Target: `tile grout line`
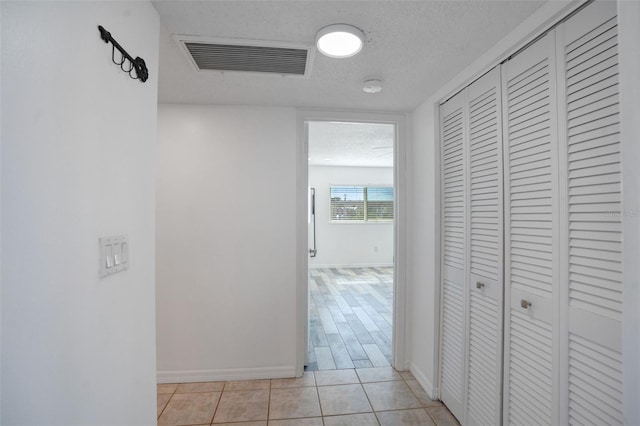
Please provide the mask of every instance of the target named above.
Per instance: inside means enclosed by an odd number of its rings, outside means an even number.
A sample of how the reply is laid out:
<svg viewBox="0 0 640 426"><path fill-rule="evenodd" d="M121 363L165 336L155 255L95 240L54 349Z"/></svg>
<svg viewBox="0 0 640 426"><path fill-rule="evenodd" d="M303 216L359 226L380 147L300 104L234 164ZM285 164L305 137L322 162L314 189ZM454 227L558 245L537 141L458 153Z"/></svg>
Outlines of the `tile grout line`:
<svg viewBox="0 0 640 426"><path fill-rule="evenodd" d="M375 419L379 426L381 424L376 414L376 412L371 401L369 396L364 387L362 380L356 371L356 377L357 375L359 382L360 380L360 385L371 408L371 411L374 416Z"/></svg>
<svg viewBox="0 0 640 426"><path fill-rule="evenodd" d="M267 425L268 425L270 418L270 411L271 397L272 383L273 379L270 379L269 382L268 396L267 413L267 420L266 418Z"/></svg>
<svg viewBox="0 0 640 426"><path fill-rule="evenodd" d="M323 425L324 426L325 426L324 418L324 414L322 406L322 402L319 396L319 389L315 372L313 373L314 377L314 381L315 385L316 393L318 400L320 411L321 420Z"/></svg>
<svg viewBox="0 0 640 426"><path fill-rule="evenodd" d="M224 384L223 387L218 398L218 400L214 409L213 412L211 419L209 423L212 424L213 424L214 419L222 398L222 396L224 389ZM226 385L226 382L225 383Z"/></svg>
<svg viewBox="0 0 640 426"><path fill-rule="evenodd" d="M158 421L168 406L174 395L175 395L180 384L177 384L176 387L167 401L162 410L157 416L157 421ZM156 398L157 400L157 396L156 394Z"/></svg>
<svg viewBox="0 0 640 426"><path fill-rule="evenodd" d="M421 408L426 412L428 416L436 426L438 426L438 424L436 420L432 415L428 409L429 408L435 408L426 406L423 405ZM408 385L407 380L406 378L402 377L402 374L401 376L402 378L405 383L410 390L421 404L423 404L419 397L416 394L412 388ZM444 406L449 412L449 410L439 399L438 402ZM418 385L422 388L422 386L421 386L418 381ZM409 371L411 370L406 370ZM416 379L411 379L414 380Z"/></svg>
<svg viewBox="0 0 640 426"><path fill-rule="evenodd" d="M224 391L226 387L227 381L225 381L223 385L223 387L220 392L220 395L217 402L216 407L212 416L210 424L213 424L214 419L221 402Z"/></svg>

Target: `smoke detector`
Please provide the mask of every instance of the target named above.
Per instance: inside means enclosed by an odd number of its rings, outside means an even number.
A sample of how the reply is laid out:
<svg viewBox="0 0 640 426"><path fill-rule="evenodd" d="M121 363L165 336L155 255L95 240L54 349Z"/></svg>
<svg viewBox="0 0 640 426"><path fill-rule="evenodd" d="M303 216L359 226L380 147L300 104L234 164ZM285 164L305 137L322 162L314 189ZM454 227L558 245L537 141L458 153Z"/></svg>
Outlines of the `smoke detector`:
<svg viewBox="0 0 640 426"><path fill-rule="evenodd" d="M378 93L382 91L382 80L378 78L373 78L371 79L366 79L363 83L363 85L362 90L366 93L373 94Z"/></svg>

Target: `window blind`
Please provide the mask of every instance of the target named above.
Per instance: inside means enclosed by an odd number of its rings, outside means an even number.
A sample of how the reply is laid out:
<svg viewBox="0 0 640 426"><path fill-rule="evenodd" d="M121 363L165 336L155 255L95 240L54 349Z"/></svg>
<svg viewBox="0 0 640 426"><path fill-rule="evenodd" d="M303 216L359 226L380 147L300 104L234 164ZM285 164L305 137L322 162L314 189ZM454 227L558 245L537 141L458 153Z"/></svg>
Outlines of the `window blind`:
<svg viewBox="0 0 640 426"><path fill-rule="evenodd" d="M331 214L330 221L335 222L364 221L393 221L394 217L394 196L393 187L389 187L379 186L375 187L359 186L332 186L330 189L330 206Z"/></svg>

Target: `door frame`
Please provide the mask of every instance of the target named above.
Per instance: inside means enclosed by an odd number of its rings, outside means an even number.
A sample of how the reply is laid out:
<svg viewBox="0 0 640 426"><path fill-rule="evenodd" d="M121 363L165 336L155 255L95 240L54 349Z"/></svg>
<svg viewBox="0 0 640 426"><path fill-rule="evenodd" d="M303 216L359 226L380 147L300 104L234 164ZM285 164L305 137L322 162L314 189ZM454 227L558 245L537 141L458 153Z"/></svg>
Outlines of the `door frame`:
<svg viewBox="0 0 640 426"><path fill-rule="evenodd" d="M395 128L394 153L394 183L395 201L394 234L394 270L392 351L393 359L392 366L398 370L403 371L408 369L406 328L407 320L406 279L407 263L407 210L406 151L408 143L408 115L395 113L331 110L297 109L297 137L296 154L297 158L296 177L296 283L296 375L302 377L307 356L308 340L308 228L307 220L308 204L308 137L306 123L310 121L331 121L393 124Z"/></svg>

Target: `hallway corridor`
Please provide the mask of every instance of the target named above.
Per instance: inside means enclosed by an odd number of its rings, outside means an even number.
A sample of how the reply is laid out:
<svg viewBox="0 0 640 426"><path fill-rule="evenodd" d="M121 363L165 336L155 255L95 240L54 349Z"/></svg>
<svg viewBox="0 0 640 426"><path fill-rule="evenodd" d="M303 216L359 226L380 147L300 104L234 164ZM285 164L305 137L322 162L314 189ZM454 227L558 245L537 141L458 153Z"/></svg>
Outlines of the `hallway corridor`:
<svg viewBox="0 0 640 426"><path fill-rule="evenodd" d="M431 400L410 372L398 372L389 367L306 372L302 378L171 384L158 384L157 389L157 413L159 426L213 425L218 426L324 426L460 426L442 402Z"/></svg>

